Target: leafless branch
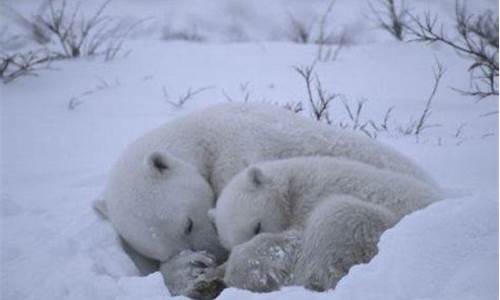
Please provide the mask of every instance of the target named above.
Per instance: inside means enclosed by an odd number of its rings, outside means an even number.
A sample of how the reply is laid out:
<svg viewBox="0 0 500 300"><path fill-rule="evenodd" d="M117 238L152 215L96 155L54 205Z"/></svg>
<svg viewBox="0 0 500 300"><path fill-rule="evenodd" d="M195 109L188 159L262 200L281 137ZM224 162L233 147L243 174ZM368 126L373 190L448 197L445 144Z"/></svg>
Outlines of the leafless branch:
<svg viewBox="0 0 500 300"><path fill-rule="evenodd" d="M302 102L298 102L288 101L290 102L286 102L282 107L292 112L297 114L298 113L302 112L304 109Z"/></svg>
<svg viewBox="0 0 500 300"><path fill-rule="evenodd" d="M454 89L465 95L472 96L480 100L492 95L498 95L498 35L498 14L495 18L492 11L487 11L477 16L469 13L465 4L457 1L455 12L455 37L451 37L446 34L443 24L438 25L439 20L437 15L428 12L421 16L409 15L411 23L405 27L413 37L412 41L432 43L442 43L454 49L458 54L466 57L473 61L468 70L471 75L471 85L470 90L466 90Z"/></svg>
<svg viewBox="0 0 500 300"><path fill-rule="evenodd" d="M251 97L250 81L248 81L239 84L239 90L241 94L242 101L246 103L250 101ZM235 100L223 89L222 88L222 93L228 102L232 102Z"/></svg>
<svg viewBox="0 0 500 300"><path fill-rule="evenodd" d="M167 40L179 40L195 42L202 42L206 39L202 35L197 32L196 28L188 29L181 29L183 30L177 29L177 30L172 28L170 24L168 24L163 27L162 32L162 39Z"/></svg>
<svg viewBox="0 0 500 300"><path fill-rule="evenodd" d="M125 25L121 22L116 22L111 18L103 15L104 11L109 4L110 0L103 2L93 14L88 19L81 13L80 8L83 2L77 2L75 6L70 8L68 6L66 0L48 0L48 11L43 12L35 16L36 22L44 30L50 33L49 37L54 39L59 43L59 48L55 51L60 58L73 58L83 56L89 56L101 54L108 60L114 58L122 49L125 38L130 32L134 28L144 21L144 19L129 26Z"/></svg>
<svg viewBox="0 0 500 300"><path fill-rule="evenodd" d="M491 111L480 115L480 117L486 117L496 115L498 115L499 111L497 110L493 111Z"/></svg>
<svg viewBox="0 0 500 300"><path fill-rule="evenodd" d="M317 60L325 62L326 61L334 61L338 56L340 52L345 45L346 41L346 31L342 32L342 33L337 44L334 46L332 42L333 38L333 32L327 33L327 21L333 9L336 0L329 1L329 3L324 13L321 17L318 24L319 28L319 32L318 37L315 42L318 46Z"/></svg>
<svg viewBox="0 0 500 300"><path fill-rule="evenodd" d="M463 134L463 130L467 124L467 123L463 122L465 123L461 123L459 127L457 129L454 135L455 138L460 138Z"/></svg>
<svg viewBox="0 0 500 300"><path fill-rule="evenodd" d="M36 71L47 67L49 63L52 58L48 52L44 50L38 50L34 51L29 51L26 53L4 54L0 55L0 77L5 84L10 82L22 76L29 75L36 76L37 72Z"/></svg>
<svg viewBox="0 0 500 300"><path fill-rule="evenodd" d="M368 2L372 12L375 16L377 20L377 25L381 28L390 33L392 36L401 41L404 40L405 30L409 10L404 1L405 0L401 0L399 7L396 4L395 0L377 0L376 3L381 6L380 10L376 9L374 4L372 2Z"/></svg>
<svg viewBox="0 0 500 300"><path fill-rule="evenodd" d="M345 97L342 97L342 102L347 113L349 117L353 124L351 128L355 130L362 126L364 126L367 124L360 124L360 119L361 113L363 109L364 104L366 101L366 99L358 100L356 104L356 108L351 108L350 104L349 103Z"/></svg>
<svg viewBox="0 0 500 300"><path fill-rule="evenodd" d="M178 109L182 108L185 104L187 102L191 99L195 97L197 95L205 91L213 88L213 86L206 86L208 87L203 87L196 89L189 88L185 93L181 95L174 101L169 99L171 97L169 97L165 87L162 87L163 94L166 102L175 108Z"/></svg>
<svg viewBox="0 0 500 300"><path fill-rule="evenodd" d="M94 88L84 91L78 95L77 96L73 96L68 102L68 108L69 110L73 110L84 103L84 98L97 93L101 91L113 88L115 88L121 85L120 81L117 78L113 81L108 81L99 77L97 78L98 82L98 83Z"/></svg>
<svg viewBox="0 0 500 300"><path fill-rule="evenodd" d="M328 124L332 123L329 110L332 103L339 95L335 93L331 93L327 91L322 87L322 83L318 76L314 74L314 64L310 65L311 66L294 67L295 71L303 78L306 87L307 95L307 100L312 113L314 118L319 121L322 121ZM313 74L315 77L315 84L313 88Z"/></svg>
<svg viewBox="0 0 500 300"><path fill-rule="evenodd" d="M290 14L289 13L290 27L289 36L292 41L296 43L305 44L309 43L313 40L312 35L312 30L314 22L307 22L303 20L299 20L299 19Z"/></svg>
<svg viewBox="0 0 500 300"><path fill-rule="evenodd" d="M445 72L445 69L439 61L436 61L436 65L434 69L434 82L432 90L427 100L423 111L419 119L416 124L414 134L418 136L426 127L427 120L431 113L431 108L432 102L435 96L439 86L441 79Z"/></svg>

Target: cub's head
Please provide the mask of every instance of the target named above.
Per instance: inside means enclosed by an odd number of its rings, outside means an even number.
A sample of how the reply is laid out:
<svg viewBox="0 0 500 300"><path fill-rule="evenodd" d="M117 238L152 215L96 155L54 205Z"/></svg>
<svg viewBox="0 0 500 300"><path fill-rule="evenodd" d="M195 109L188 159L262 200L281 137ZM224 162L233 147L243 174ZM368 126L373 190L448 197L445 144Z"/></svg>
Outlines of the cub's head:
<svg viewBox="0 0 500 300"><path fill-rule="evenodd" d="M194 251L205 250L218 257L224 256L224 250L219 244L216 232L207 216L207 212L214 204L214 195L212 189L196 168L176 158L171 154L159 152L150 153L145 156L133 152L124 154L114 167L104 192L105 213L121 236L133 247L144 255L161 261L165 261L183 250L190 249Z"/></svg>
<svg viewBox="0 0 500 300"><path fill-rule="evenodd" d="M233 178L229 184L225 187L217 201L217 205L215 209L211 210L209 214L216 226L221 243L226 249L230 250L235 246L245 242L253 238L257 234L265 232L281 232L288 226L287 207L283 194L277 183L271 177L266 175L259 167L249 167Z"/></svg>

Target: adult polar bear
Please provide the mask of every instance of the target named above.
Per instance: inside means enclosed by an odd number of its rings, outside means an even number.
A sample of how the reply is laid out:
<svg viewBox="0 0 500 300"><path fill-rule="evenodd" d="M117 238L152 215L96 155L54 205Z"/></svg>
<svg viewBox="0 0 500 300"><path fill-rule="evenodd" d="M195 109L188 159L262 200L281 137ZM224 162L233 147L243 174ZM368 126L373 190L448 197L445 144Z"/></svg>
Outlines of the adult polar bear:
<svg viewBox="0 0 500 300"><path fill-rule="evenodd" d="M219 243L217 235L207 215L207 211L214 206L216 198L232 177L249 165L259 162L301 156L324 156L343 157L369 164L379 168L410 175L432 184L432 180L412 162L392 149L366 137L309 120L273 105L255 104L227 103L214 106L168 123L144 135L131 144L118 159L111 172L101 201L95 204L109 219L119 234L139 253L164 263L167 275L166 282L171 293L175 295L188 292L190 286L206 267L214 264L213 259L202 251L207 251L220 260L226 254Z"/></svg>

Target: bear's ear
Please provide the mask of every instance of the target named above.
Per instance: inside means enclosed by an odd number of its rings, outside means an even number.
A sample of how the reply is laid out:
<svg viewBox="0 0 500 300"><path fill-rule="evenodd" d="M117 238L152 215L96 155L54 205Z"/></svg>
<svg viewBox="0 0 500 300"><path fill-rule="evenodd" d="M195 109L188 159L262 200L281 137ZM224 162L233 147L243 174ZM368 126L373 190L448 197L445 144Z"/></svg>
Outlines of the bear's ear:
<svg viewBox="0 0 500 300"><path fill-rule="evenodd" d="M269 180L266 175L262 172L262 170L257 167L252 167L248 170L247 174L248 178L253 186L258 187L260 187L265 184L269 182Z"/></svg>
<svg viewBox="0 0 500 300"><path fill-rule="evenodd" d="M152 171L156 174L163 174L165 173L170 169L169 160L166 154L158 152L154 152L147 156L146 159L145 164L148 169Z"/></svg>

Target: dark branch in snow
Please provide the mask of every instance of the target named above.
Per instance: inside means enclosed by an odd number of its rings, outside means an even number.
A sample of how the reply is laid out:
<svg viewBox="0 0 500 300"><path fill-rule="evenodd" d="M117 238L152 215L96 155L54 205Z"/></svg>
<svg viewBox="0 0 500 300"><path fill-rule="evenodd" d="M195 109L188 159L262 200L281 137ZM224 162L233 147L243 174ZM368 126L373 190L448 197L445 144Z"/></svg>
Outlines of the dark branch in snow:
<svg viewBox="0 0 500 300"><path fill-rule="evenodd" d="M315 42L318 46L317 60L322 62L331 61L335 61L344 47L346 43L347 39L347 34L345 31L340 34L336 43L332 43L335 40L334 35L332 32L327 33L327 23L329 16L332 11L336 0L332 0L328 5L326 10L319 20L319 32L318 37Z"/></svg>
<svg viewBox="0 0 500 300"><path fill-rule="evenodd" d="M5 84L10 82L22 76L28 75L37 76L37 71L48 66L48 64L52 58L47 51L43 50L38 50L36 51L29 51L26 53L4 54L0 55L0 77Z"/></svg>
<svg viewBox="0 0 500 300"><path fill-rule="evenodd" d="M74 58L84 56L103 55L106 60L112 60L122 49L123 43L131 31L145 20L141 20L132 24L126 25L122 22L116 22L111 18L103 15L104 11L109 4L110 0L103 2L88 20L80 10L82 2L77 2L73 8L68 8L66 0L49 0L49 10L36 16L35 24L47 32L50 38L54 38L59 43L59 49L55 51L59 58Z"/></svg>
<svg viewBox="0 0 500 300"><path fill-rule="evenodd" d="M465 3L456 2L455 19L456 23L454 27L456 35L455 37L451 37L446 33L443 25L438 25L438 16L427 12L423 17L419 16L409 15L412 22L406 28L413 37L412 41L432 43L441 43L450 47L457 51L457 53L473 61L468 70L471 75L471 86L469 90L454 89L462 94L475 97L480 100L493 95L498 95L498 49L499 51L498 42L499 35L498 22L498 15L494 16L492 11L488 11L476 16L468 12Z"/></svg>
<svg viewBox="0 0 500 300"><path fill-rule="evenodd" d="M206 86L208 87L204 87L196 89L189 88L185 93L181 95L174 101L169 99L169 97L165 87L162 88L163 94L166 102L175 108L178 109L182 108L185 104L187 102L191 99L195 97L197 95L205 91L213 88L213 86Z"/></svg>
<svg viewBox="0 0 500 300"><path fill-rule="evenodd" d="M372 12L376 18L377 25L389 33L398 40L403 41L404 39L406 23L408 18L409 10L404 1L401 1L399 7L396 5L395 0L378 0L375 2L383 8L378 10L372 2L368 2L369 5Z"/></svg>
<svg viewBox="0 0 500 300"><path fill-rule="evenodd" d="M436 61L436 65L434 69L434 82L432 90L427 100L422 114L416 124L414 134L418 136L423 130L430 127L426 125L428 118L431 114L431 108L432 102L435 96L439 86L441 79L445 72L445 69L439 61Z"/></svg>
<svg viewBox="0 0 500 300"><path fill-rule="evenodd" d="M330 119L329 110L331 103L340 95L335 93L330 93L323 88L321 81L317 75L315 75L315 80L313 80L314 63L310 66L294 67L295 71L303 78L306 87L307 93L307 100L312 113L314 118L318 121L322 121L328 124L332 124L332 120ZM312 82L315 81L315 84Z"/></svg>

